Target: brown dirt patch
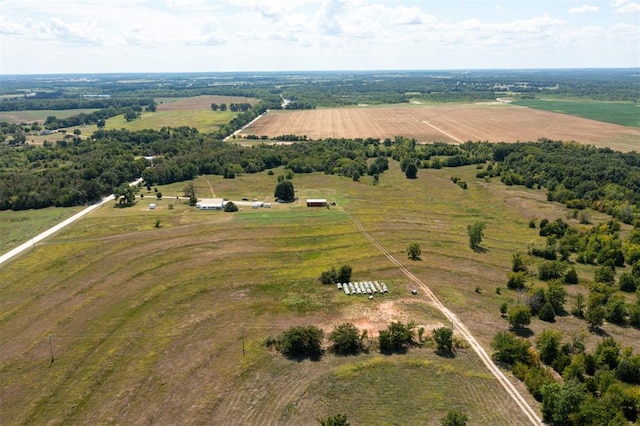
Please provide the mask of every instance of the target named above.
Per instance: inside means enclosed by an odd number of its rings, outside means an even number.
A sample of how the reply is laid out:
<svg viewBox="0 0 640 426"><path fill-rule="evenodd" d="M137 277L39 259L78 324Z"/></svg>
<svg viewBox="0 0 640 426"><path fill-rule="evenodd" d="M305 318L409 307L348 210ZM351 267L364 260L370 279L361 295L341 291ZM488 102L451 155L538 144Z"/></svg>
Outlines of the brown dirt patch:
<svg viewBox="0 0 640 426"><path fill-rule="evenodd" d="M285 134L306 135L314 140L327 137L348 138L366 137L389 138L399 135L414 138L421 142L441 142L480 141L500 142L533 141L544 138L577 142L611 147L625 151L635 150L640 142L640 129L623 126L556 113L514 106L474 105L470 106L410 107L353 108L325 109L270 113L246 129L241 134L253 134L274 137Z"/></svg>

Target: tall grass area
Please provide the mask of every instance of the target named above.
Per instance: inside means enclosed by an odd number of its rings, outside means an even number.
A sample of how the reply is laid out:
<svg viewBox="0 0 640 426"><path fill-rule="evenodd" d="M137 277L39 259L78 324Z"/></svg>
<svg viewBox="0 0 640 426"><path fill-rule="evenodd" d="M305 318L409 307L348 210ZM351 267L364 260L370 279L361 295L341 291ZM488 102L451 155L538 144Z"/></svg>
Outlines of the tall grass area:
<svg viewBox="0 0 640 426"><path fill-rule="evenodd" d="M0 253L4 253L9 251L65 219L80 211L84 207L61 208L52 207L44 209L20 211L13 211L9 210L0 212Z"/></svg>
<svg viewBox="0 0 640 426"><path fill-rule="evenodd" d="M495 287L504 287L513 252L523 252L537 233L526 225L531 217L554 219L566 213L563 206L546 203L543 193L473 179L475 168L420 170L416 180L408 180L393 161L375 187L367 175L359 181L324 174L296 175L293 180L299 202L290 204L273 203L271 209L244 207L237 213L199 211L176 199L185 183L157 188L165 197L158 201L151 191L130 208L103 207L2 268L0 312L0 375L3 385L0 424L103 423L313 424L316 418L344 411L352 424L435 424L450 409L462 409L473 424L526 424L526 419L471 350L464 349L454 358L439 358L430 342L403 355L381 356L376 353L344 358L328 355L318 362L286 360L261 343L294 325L316 325L328 332L336 325L349 320L368 330L371 339L392 320L413 321L428 328L442 325L445 320L420 294L412 297L409 280L360 234L352 218L360 219L366 230L427 284L469 327L486 347L497 330L507 328L497 309L504 300L514 304L518 295L505 290L496 295ZM278 171L225 179L218 176L199 177L195 182L201 197L241 198L272 201ZM353 280L379 280L387 283L391 293L371 300L338 292L334 286L322 286L317 279L322 271L344 264L353 266ZM487 222L482 254L468 248L467 225L479 220ZM329 208L306 208L304 198L326 198L337 203ZM587 330L585 323L559 317L554 328ZM407 260L406 245L415 241L422 246L422 261ZM632 330L615 331L625 343L638 344L638 335ZM470 183L466 192L449 180L453 174ZM535 321L530 328L536 333L545 326Z"/></svg>
<svg viewBox="0 0 640 426"><path fill-rule="evenodd" d="M589 119L627 126L636 127L640 127L640 107L636 104L628 102L577 101L549 99L533 99L529 100L518 100L513 102L514 105L525 106L532 108L567 114Z"/></svg>

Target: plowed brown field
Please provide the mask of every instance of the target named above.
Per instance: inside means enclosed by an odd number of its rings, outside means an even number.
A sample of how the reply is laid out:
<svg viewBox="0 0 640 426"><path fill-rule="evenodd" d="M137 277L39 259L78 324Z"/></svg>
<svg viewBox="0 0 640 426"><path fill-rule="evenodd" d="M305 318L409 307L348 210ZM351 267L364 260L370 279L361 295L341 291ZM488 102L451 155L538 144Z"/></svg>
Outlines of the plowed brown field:
<svg viewBox="0 0 640 426"><path fill-rule="evenodd" d="M284 112L271 112L243 131L242 134L267 135L271 137L287 134L306 135L312 139L331 137L355 138L360 137L392 138L397 135L414 138L421 142L444 142L487 141L496 142L535 141L541 138L578 142L600 146L607 146L624 151L637 150L640 146L640 129L628 127L556 113L507 105L484 105L466 106L353 108L324 109Z"/></svg>

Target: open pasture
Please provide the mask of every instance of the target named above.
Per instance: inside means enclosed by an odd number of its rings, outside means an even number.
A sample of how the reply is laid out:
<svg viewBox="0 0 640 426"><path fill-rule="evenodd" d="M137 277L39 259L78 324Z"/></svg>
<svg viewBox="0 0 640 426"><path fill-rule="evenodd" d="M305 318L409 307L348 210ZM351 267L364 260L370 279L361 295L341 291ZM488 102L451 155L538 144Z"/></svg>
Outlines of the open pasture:
<svg viewBox="0 0 640 426"><path fill-rule="evenodd" d="M35 110L13 111L4 111L0 112L0 121L19 123L31 123L35 122L44 123L47 117L52 116L60 118L66 118L83 113L87 114L96 111L96 109L71 109L67 110Z"/></svg>
<svg viewBox="0 0 640 426"><path fill-rule="evenodd" d="M187 98L162 98L156 99L156 103L158 103L157 110L160 111L171 111L186 110L190 111L201 110L206 110L211 111L211 104L215 103L219 104L226 103L228 107L232 103L245 103L256 104L258 100L251 98L232 96L204 95Z"/></svg>
<svg viewBox="0 0 640 426"><path fill-rule="evenodd" d="M315 418L346 411L352 424L436 424L449 408L466 411L472 424L527 424L527 420L471 350L463 350L454 358L439 358L430 342L403 355L380 356L375 352L355 357L326 356L318 362L287 360L265 348L261 342L295 325L316 325L327 331L346 320L368 331L371 340L392 321L412 321L428 330L445 324L445 319L421 295L411 296L408 279L359 232L351 217L357 218L374 238L424 282L465 322L485 348L497 330L508 328L497 309L503 301L514 305L519 295L507 289L496 295L495 287L504 287L513 252L523 252L538 233L527 225L531 217L554 219L566 215L564 206L547 202L543 192L473 179L475 167L420 171L416 180L407 180L395 161L374 187L366 175L360 182L325 174L298 174L293 179L299 203L273 205L271 209L244 209L236 213L199 211L175 199L184 184L157 188L167 196L159 201L149 193L132 208L103 207L2 268L0 311L0 375L3 385L1 424L145 424L314 424ZM201 196L271 198L277 177L262 173L227 179L217 176L201 176L195 182ZM353 281L375 279L389 283L390 294L374 298L350 297L316 280L322 271L344 264L353 266ZM487 223L484 254L471 251L465 226L479 219ZM637 330L605 326L606 332L639 350ZM586 324L571 317L559 317L553 327L569 333L586 330ZM307 208L303 199L321 197L338 202L330 208ZM422 245L422 261L408 261L405 249L412 240ZM449 181L452 172L470 184L466 191ZM534 334L550 326L535 319L530 327ZM578 271L583 280L594 274L586 266ZM571 295L586 289L586 284L568 288ZM56 361L50 361L49 334ZM591 345L600 338L592 334L586 344ZM605 217L593 213L596 222Z"/></svg>
<svg viewBox="0 0 640 426"><path fill-rule="evenodd" d="M481 104L469 105L430 107L397 107L321 109L288 112L270 112L241 133L275 137L285 134L305 135L313 139L332 137L342 138L373 137L384 139L399 135L414 138L421 142L435 142L459 143L469 141L513 142L518 141L535 141L541 138L570 141L609 147L624 151L637 150L640 145L640 129L628 127L551 112L506 105Z"/></svg>

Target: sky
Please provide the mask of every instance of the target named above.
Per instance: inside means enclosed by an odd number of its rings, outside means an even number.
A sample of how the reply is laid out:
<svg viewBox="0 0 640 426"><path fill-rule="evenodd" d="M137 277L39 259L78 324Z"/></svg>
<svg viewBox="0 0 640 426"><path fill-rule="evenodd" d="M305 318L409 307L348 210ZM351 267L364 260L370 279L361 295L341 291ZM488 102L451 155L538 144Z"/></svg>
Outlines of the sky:
<svg viewBox="0 0 640 426"><path fill-rule="evenodd" d="M159 72L303 71L308 70L415 70L640 67L640 0L245 0L0 0L0 74Z"/></svg>

